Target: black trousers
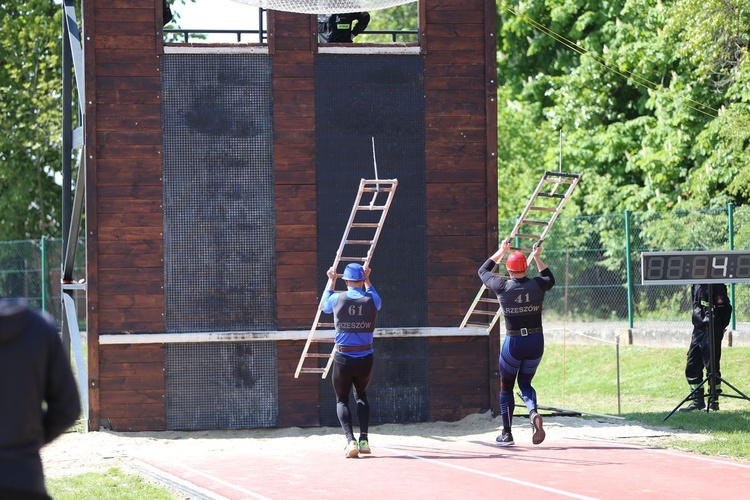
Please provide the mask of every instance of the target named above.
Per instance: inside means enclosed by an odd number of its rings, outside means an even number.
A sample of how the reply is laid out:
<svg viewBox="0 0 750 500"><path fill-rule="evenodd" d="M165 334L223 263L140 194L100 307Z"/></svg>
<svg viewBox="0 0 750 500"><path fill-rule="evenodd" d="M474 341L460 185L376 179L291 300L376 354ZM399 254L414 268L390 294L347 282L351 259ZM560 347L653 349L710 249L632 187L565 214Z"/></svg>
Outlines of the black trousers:
<svg viewBox="0 0 750 500"><path fill-rule="evenodd" d="M709 334L708 328L702 328L694 327L690 345L687 354L687 360L685 374L688 384L697 385L703 381L704 377L703 372L707 377L711 372ZM715 362L714 372L717 377L721 376L720 364L721 352L721 346L723 339L724 333L723 329L720 331L716 331L714 336Z"/></svg>
<svg viewBox="0 0 750 500"><path fill-rule="evenodd" d="M332 370L332 383L336 395L337 413L338 418L348 442L355 441L352 425L352 416L349 406L349 400L352 388L354 389L354 396L356 403L356 409L360 430L360 436L366 436L369 430L370 408L367 396L367 389L371 380L374 364L374 355L370 354L366 356L356 358L335 352Z"/></svg>

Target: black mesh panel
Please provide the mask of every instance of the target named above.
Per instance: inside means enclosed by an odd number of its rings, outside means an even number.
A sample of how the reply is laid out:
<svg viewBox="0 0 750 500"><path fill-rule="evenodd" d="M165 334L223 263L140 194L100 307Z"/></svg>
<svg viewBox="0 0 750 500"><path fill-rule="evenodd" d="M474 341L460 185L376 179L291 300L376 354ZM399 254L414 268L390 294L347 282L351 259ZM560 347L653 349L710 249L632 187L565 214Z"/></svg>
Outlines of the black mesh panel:
<svg viewBox="0 0 750 500"><path fill-rule="evenodd" d="M332 264L346 227L358 189L360 179L375 179L377 165L377 179L398 179L398 187L371 262L373 283L382 297L384 304L378 318L378 327L413 327L426 326L427 306L425 266L426 244L423 65L421 57L369 55L320 55L316 58L315 77L316 101L316 157L318 200L318 250L319 290L323 288L327 279L324 273ZM373 137L375 144L375 161L373 157Z"/></svg>
<svg viewBox="0 0 750 500"><path fill-rule="evenodd" d="M165 54L162 59L162 109L164 148L164 246L166 327L168 332L225 331L252 329L274 329L275 277L273 154L271 61L269 56L240 54Z"/></svg>
<svg viewBox="0 0 750 500"><path fill-rule="evenodd" d="M176 430L242 429L243 428L276 427L278 415L277 355L275 342L255 341L249 342L194 343L186 344L166 344L166 409L167 429Z"/></svg>
<svg viewBox="0 0 750 500"><path fill-rule="evenodd" d="M378 425L388 423L413 423L429 421L428 340L426 338L375 338L374 368L372 381L368 389L368 399L371 408L370 425ZM320 414L321 426L338 426L339 422L336 413L336 400L331 377L330 372L326 379L320 379ZM349 405L355 426L358 425L353 390ZM355 427L355 436L358 435Z"/></svg>

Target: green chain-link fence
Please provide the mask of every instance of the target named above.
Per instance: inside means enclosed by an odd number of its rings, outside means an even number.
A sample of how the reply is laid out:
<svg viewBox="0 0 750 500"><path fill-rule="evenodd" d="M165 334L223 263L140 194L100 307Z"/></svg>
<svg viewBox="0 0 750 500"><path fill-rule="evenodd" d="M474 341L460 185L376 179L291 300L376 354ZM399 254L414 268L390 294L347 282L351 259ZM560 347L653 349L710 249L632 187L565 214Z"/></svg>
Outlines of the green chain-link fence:
<svg viewBox="0 0 750 500"><path fill-rule="evenodd" d="M39 240L28 240L0 242L0 297L22 297L27 299L30 305L48 312L54 317L59 327L61 323L61 278L62 256L62 239L43 238ZM85 330L85 293L76 291L74 295L78 315L79 329ZM74 276L85 277L85 252L79 252L76 256ZM83 248L83 242L79 242L79 248Z"/></svg>
<svg viewBox="0 0 750 500"><path fill-rule="evenodd" d="M750 248L750 207L729 207L721 209L693 211L643 212L558 218L544 243L542 256L556 276L557 285L548 293L545 303L545 332L563 328L573 333L611 339L613 332L665 338L676 335L689 337L691 330L691 306L689 285L641 285L641 251L729 250ZM26 297L32 305L47 310L60 322L60 279L62 240L58 239L0 242L0 295ZM730 327L735 335L750 337L750 284L738 283L729 286L735 316ZM85 293L77 291L75 296L81 331L85 329ZM74 276L85 276L84 252L78 252ZM510 219L499 222L499 236L511 232L517 220Z"/></svg>
<svg viewBox="0 0 750 500"><path fill-rule="evenodd" d="M729 250L750 248L750 207L735 207L731 205L722 209L695 211L639 212L579 217L559 217L544 243L542 257L555 275L557 284L547 295L545 303L545 331L564 326L570 331L602 338L611 337L611 332L648 337L658 336L662 343L669 343L670 337L689 336L692 331L690 285L641 285L641 253L647 251ZM733 338L737 339L739 334L750 333L750 317L748 305L749 283L729 285L734 311L731 327ZM517 220L509 219L499 223L499 236L510 233Z"/></svg>

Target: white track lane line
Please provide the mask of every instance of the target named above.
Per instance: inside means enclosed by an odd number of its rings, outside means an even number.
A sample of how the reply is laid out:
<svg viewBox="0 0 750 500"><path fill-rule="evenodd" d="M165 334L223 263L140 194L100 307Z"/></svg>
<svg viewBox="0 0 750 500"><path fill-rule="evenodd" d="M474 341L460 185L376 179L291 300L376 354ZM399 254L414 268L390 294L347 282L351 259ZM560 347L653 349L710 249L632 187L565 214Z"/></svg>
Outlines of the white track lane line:
<svg viewBox="0 0 750 500"><path fill-rule="evenodd" d="M676 457L713 463L734 467L750 469L750 464L737 462L736 459L730 458L723 459L704 455L699 455L688 452L679 453L666 449L652 447L606 440L590 439L583 442L593 442L609 444L615 447L624 447L672 456ZM582 441L575 438L567 438L572 441Z"/></svg>
<svg viewBox="0 0 750 500"><path fill-rule="evenodd" d="M378 449L386 450L398 456L405 456L411 458L428 462L433 464L479 475L485 476L507 482L513 483L531 488L540 490L572 498L584 500L595 500L597 497L590 497L570 492L523 481L496 474L468 468L443 462L439 460L431 459L405 453L392 449L386 447L378 446Z"/></svg>
<svg viewBox="0 0 750 500"><path fill-rule="evenodd" d="M262 495L246 489L212 475L182 464L178 464L173 467L178 467L183 470L189 472L230 488L250 496L250 497L261 500L273 500L268 497ZM184 482L192 484L189 480L176 476L172 473L168 473L159 468L154 466L149 466L156 468L163 474L172 476ZM218 496L221 498L226 498L224 497Z"/></svg>
<svg viewBox="0 0 750 500"><path fill-rule="evenodd" d="M248 495L253 498L261 500L271 500L270 498L256 493L241 487L229 482L225 481L214 476L200 471L187 466L181 465L182 468L188 471L201 476L205 478L233 489Z"/></svg>

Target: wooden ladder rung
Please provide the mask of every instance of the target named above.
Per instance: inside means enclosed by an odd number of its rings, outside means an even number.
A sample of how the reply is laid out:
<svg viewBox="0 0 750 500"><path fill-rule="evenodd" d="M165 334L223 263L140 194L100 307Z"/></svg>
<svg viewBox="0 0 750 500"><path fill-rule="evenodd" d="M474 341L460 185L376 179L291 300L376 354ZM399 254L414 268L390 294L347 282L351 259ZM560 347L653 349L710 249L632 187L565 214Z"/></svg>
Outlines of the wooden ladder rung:
<svg viewBox="0 0 750 500"><path fill-rule="evenodd" d="M493 316L497 314L497 311L489 311L474 309L472 313L473 314L475 314L487 316Z"/></svg>
<svg viewBox="0 0 750 500"><path fill-rule="evenodd" d="M325 368L317 368L303 367L300 369L300 373L323 373L325 370Z"/></svg>
<svg viewBox="0 0 750 500"><path fill-rule="evenodd" d="M306 355L306 357L311 358L326 358L330 357L330 353L312 353L308 352Z"/></svg>
<svg viewBox="0 0 750 500"><path fill-rule="evenodd" d="M489 323L487 324L480 324L472 323L468 323L467 322L466 327L470 327L486 329L489 327Z"/></svg>
<svg viewBox="0 0 750 500"><path fill-rule="evenodd" d="M366 257L343 257L343 256L338 260L342 261L351 262L364 262L366 261Z"/></svg>
<svg viewBox="0 0 750 500"><path fill-rule="evenodd" d="M569 178L574 180L579 178L580 174L562 172L560 171L546 171L544 175L544 178L553 177L558 177Z"/></svg>

